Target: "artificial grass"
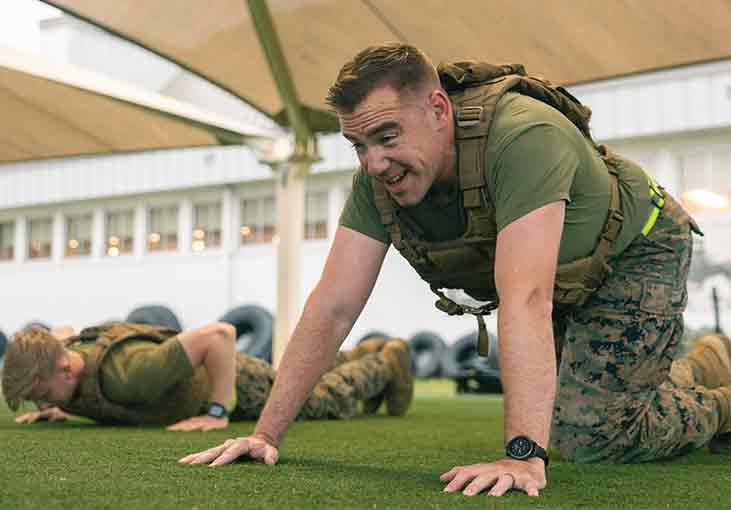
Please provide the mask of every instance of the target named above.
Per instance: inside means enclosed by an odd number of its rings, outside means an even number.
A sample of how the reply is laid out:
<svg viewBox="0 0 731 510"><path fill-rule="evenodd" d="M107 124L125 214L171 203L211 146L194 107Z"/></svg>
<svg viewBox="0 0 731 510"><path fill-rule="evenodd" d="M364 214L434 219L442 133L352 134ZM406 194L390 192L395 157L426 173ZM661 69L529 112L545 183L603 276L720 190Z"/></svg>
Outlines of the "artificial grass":
<svg viewBox="0 0 731 510"><path fill-rule="evenodd" d="M452 381L428 381L417 384L417 397L407 417L391 419L382 414L345 421L297 422L290 430L277 467L245 462L215 469L176 464L178 458L252 431L254 422L235 423L227 430L208 433L173 433L153 428L101 427L85 421L16 425L9 410L0 404L0 509L60 508L89 509L133 509L286 508L431 509L461 508L602 509L731 508L728 496L731 480L730 459L701 451L673 461L638 465L573 465L564 462L552 451L548 486L537 499L515 492L501 498L443 493L438 476L455 465L482 462L500 457L502 450L502 397L493 395L455 396Z"/></svg>

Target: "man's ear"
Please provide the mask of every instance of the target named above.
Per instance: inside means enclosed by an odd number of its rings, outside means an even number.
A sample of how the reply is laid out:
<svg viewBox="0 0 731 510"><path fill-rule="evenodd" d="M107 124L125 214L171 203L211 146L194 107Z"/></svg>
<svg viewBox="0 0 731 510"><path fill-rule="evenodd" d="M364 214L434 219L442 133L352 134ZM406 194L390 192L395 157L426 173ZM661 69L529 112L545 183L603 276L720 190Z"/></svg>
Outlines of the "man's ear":
<svg viewBox="0 0 731 510"><path fill-rule="evenodd" d="M64 355L59 360L57 363L57 370L61 372L66 376L71 375L71 364L70 360L68 356Z"/></svg>
<svg viewBox="0 0 731 510"><path fill-rule="evenodd" d="M452 122L451 107L451 103L446 93L441 89L437 88L430 93L427 100L438 122L443 123Z"/></svg>

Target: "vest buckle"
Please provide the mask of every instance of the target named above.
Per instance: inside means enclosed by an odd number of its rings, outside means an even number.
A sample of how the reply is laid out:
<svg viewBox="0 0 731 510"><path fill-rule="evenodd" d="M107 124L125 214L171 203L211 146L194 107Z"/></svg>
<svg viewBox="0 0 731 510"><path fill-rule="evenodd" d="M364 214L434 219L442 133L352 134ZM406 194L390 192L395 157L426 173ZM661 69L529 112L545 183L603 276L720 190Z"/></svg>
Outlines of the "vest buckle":
<svg viewBox="0 0 731 510"><path fill-rule="evenodd" d="M457 117L456 121L459 128L467 128L479 124L484 108L481 106L467 106L460 108L457 112Z"/></svg>

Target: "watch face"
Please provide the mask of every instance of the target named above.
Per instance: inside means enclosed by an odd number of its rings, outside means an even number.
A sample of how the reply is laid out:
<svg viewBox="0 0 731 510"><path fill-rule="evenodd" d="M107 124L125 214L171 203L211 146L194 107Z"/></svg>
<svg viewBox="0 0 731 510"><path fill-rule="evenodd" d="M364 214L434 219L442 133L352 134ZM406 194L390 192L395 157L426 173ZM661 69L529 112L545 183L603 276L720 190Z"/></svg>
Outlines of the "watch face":
<svg viewBox="0 0 731 510"><path fill-rule="evenodd" d="M530 457L534 451L534 442L528 438L521 436L512 439L508 445L508 454L512 457L518 459L524 459Z"/></svg>
<svg viewBox="0 0 731 510"><path fill-rule="evenodd" d="M213 417L220 418L227 415L226 410L222 405L218 404L211 404L208 409L208 410L207 414Z"/></svg>

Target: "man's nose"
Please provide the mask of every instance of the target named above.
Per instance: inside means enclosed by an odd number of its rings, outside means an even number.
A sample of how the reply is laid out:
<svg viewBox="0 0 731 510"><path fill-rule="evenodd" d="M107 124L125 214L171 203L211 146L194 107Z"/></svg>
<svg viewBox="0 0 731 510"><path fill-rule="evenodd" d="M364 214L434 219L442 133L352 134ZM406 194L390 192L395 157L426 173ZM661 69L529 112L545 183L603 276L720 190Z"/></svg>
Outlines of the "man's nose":
<svg viewBox="0 0 731 510"><path fill-rule="evenodd" d="M387 157L384 150L379 147L372 147L367 150L364 159L366 170L370 175L378 175L387 170L390 165L390 161Z"/></svg>

